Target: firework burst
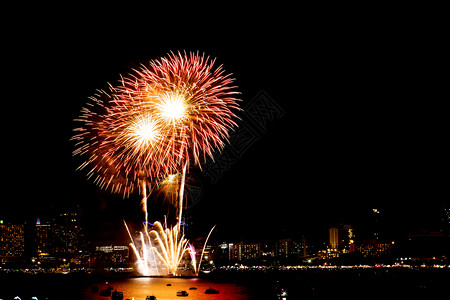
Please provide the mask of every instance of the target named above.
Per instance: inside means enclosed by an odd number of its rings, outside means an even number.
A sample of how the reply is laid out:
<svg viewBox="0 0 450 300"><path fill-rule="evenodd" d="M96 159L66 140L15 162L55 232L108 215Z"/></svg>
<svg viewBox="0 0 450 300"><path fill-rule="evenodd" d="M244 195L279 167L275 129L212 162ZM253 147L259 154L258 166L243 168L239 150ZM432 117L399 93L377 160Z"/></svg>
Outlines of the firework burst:
<svg viewBox="0 0 450 300"><path fill-rule="evenodd" d="M143 65L140 70L136 70L135 75L123 80L121 85L122 91L140 103L140 107L151 114L158 117L162 122L168 143L173 145L172 149L177 149L176 154L180 161L181 167L186 161L188 165L192 165L190 161L201 167L201 162L208 156L212 157L214 149L222 149L227 139L229 130L235 126L235 113L239 108L235 97L238 93L232 85L233 81L229 74L225 74L221 66L214 68L215 60L211 60L207 57L192 53L188 55L170 53L167 57L153 61L147 66Z"/></svg>
<svg viewBox="0 0 450 300"><path fill-rule="evenodd" d="M88 177L94 177L94 182L101 187L127 196L141 185L140 181L155 183L171 174L177 173L185 166L198 165L201 169L201 162L208 157L213 157L214 150L223 148L229 132L236 125L235 121L236 117L235 112L239 110L237 95L230 74L226 74L221 66L215 67L215 61L198 53L171 53L165 57L151 61L139 69L122 78L117 86L110 86L108 91L99 91L82 110L82 114L76 121L81 123L72 139L76 141L75 154L87 157L80 169L88 168Z"/></svg>

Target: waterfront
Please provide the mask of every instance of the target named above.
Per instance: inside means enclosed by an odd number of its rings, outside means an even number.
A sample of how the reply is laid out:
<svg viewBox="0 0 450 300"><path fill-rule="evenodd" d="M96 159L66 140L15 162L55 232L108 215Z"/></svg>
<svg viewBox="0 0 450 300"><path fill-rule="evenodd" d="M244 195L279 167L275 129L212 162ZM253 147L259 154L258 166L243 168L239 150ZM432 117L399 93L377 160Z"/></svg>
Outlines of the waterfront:
<svg viewBox="0 0 450 300"><path fill-rule="evenodd" d="M145 300L146 296L155 295L158 300L179 299L176 295L177 291L184 290L190 294L185 299L212 300L276 299L273 292L278 288L285 288L288 292L288 300L301 299L328 299L334 296L353 296L368 299L406 297L417 296L432 297L441 295L447 291L450 280L450 270L438 268L421 269L407 268L359 268L285 269L281 270L241 269L216 270L208 274L202 274L201 278L147 278L119 277L80 273L58 274L0 274L0 300L12 300L16 296L20 296L20 300L29 300L35 297L40 300L44 299L53 300L109 300L111 297L103 297L96 293L92 293L92 287L96 286L100 290L111 286L118 291L123 293L125 299ZM210 287L219 290L220 294L210 295L203 293ZM190 290L189 287L196 287L196 290Z"/></svg>

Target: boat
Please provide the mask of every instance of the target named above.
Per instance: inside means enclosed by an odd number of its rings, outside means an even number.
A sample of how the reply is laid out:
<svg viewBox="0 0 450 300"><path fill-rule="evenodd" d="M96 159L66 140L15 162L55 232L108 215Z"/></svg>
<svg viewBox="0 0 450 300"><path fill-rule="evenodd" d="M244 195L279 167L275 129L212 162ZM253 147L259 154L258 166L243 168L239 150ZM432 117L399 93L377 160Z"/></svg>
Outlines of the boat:
<svg viewBox="0 0 450 300"><path fill-rule="evenodd" d="M281 289L277 294L277 300L286 300L288 299L288 295L287 290L283 289Z"/></svg>
<svg viewBox="0 0 450 300"><path fill-rule="evenodd" d="M197 290L197 288L195 287L190 287L189 290Z"/></svg>
<svg viewBox="0 0 450 300"><path fill-rule="evenodd" d="M167 286L171 286L171 284L169 283L167 284L165 285Z"/></svg>
<svg viewBox="0 0 450 300"><path fill-rule="evenodd" d="M150 296L148 296L147 295L146 300L157 300L156 297L157 296L152 296L154 295Z"/></svg>
<svg viewBox="0 0 450 300"><path fill-rule="evenodd" d="M123 294L122 292L114 291L111 296L111 300L123 300Z"/></svg>
<svg viewBox="0 0 450 300"><path fill-rule="evenodd" d="M208 288L205 292L205 294L219 294L219 291L210 287L211 288Z"/></svg>
<svg viewBox="0 0 450 300"><path fill-rule="evenodd" d="M185 297L189 295L186 291L178 291L177 294L177 296L181 297Z"/></svg>

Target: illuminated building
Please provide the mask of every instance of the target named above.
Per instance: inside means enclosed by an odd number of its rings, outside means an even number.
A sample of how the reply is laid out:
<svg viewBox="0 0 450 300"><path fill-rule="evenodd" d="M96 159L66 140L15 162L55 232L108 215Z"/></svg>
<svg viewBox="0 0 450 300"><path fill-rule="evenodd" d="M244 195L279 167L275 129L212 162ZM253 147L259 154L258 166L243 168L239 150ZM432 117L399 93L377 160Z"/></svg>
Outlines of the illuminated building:
<svg viewBox="0 0 450 300"><path fill-rule="evenodd" d="M333 227L329 229L329 235L330 247L333 249L338 249L340 239L339 238L339 229L334 227Z"/></svg>
<svg viewBox="0 0 450 300"><path fill-rule="evenodd" d="M330 260L339 257L340 253L337 249L327 247L327 249L325 250L319 250L317 254L317 258L320 260Z"/></svg>
<svg viewBox="0 0 450 300"><path fill-rule="evenodd" d="M16 264L24 264L31 261L33 264L43 266L43 262L54 262L67 260L68 256L73 257L77 255L81 255L83 248L80 220L78 211L72 211L59 214L55 216L40 217L21 221L15 221L16 217L0 217L0 265L9 263Z"/></svg>
<svg viewBox="0 0 450 300"><path fill-rule="evenodd" d="M25 224L14 224L2 219L0 222L0 265L4 265L10 263L15 263L24 261L25 245Z"/></svg>
<svg viewBox="0 0 450 300"><path fill-rule="evenodd" d="M338 250L350 251L354 250L354 241L355 237L354 230L350 225L342 225L338 227L333 227L329 229L329 240L330 248Z"/></svg>
<svg viewBox="0 0 450 300"><path fill-rule="evenodd" d="M380 240L383 238L382 234L383 218L383 214L381 210L377 208L375 208L370 212L369 219L369 234L368 239L370 240L374 239L376 240Z"/></svg>
<svg viewBox="0 0 450 300"><path fill-rule="evenodd" d="M33 255L40 256L51 256L64 257L70 254L78 253L82 249L81 236L82 238L79 217L79 212L75 211L67 211L54 216L42 217L38 218L33 223L34 227L32 231L33 251Z"/></svg>
<svg viewBox="0 0 450 300"><path fill-rule="evenodd" d="M279 262L294 261L297 259L303 258L307 256L306 245L306 240L303 238L298 240L287 238L269 242L252 242L242 241L238 243L230 243L224 242L217 244L213 252L214 252L215 261L225 264L235 261L258 261L262 263L267 263L275 260Z"/></svg>
<svg viewBox="0 0 450 300"><path fill-rule="evenodd" d="M93 242L93 246L98 256L102 257L104 263L109 266L121 266L126 264L129 260L130 255L129 254L129 247L120 243L113 241L106 241L104 242Z"/></svg>
<svg viewBox="0 0 450 300"><path fill-rule="evenodd" d="M261 244L259 243L244 243L242 240L240 243L232 244L231 259L231 260L242 261L252 260L259 259L261 256Z"/></svg>
<svg viewBox="0 0 450 300"><path fill-rule="evenodd" d="M297 241L289 238L287 239L282 239L277 241L275 245L275 256L279 258L298 257L305 257L306 255L306 243L305 239L302 239L302 241Z"/></svg>
<svg viewBox="0 0 450 300"><path fill-rule="evenodd" d="M442 220L441 218L442 224L442 233L448 236L450 235L450 208L443 208L442 211Z"/></svg>
<svg viewBox="0 0 450 300"><path fill-rule="evenodd" d="M356 251L360 253L365 257L379 257L389 255L393 245L394 245L394 242L388 243L380 243L379 241L375 240L366 240L356 246Z"/></svg>
<svg viewBox="0 0 450 300"><path fill-rule="evenodd" d="M276 246L275 253L277 257L288 257L292 246L291 247L292 242L291 239L282 239L284 240L279 240L276 244Z"/></svg>
<svg viewBox="0 0 450 300"><path fill-rule="evenodd" d="M46 260L50 260L51 257L64 258L80 253L80 250L83 250L81 237L82 238L80 225L79 212L75 211L66 211L53 216L40 217L33 221L29 235L32 242L32 254L35 258L40 257L46 257Z"/></svg>
<svg viewBox="0 0 450 300"><path fill-rule="evenodd" d="M34 244L35 246L35 251L36 255L41 256L47 256L53 253L53 247L52 228L50 224L41 224L41 222L39 218L38 218L36 222L36 231Z"/></svg>
<svg viewBox="0 0 450 300"><path fill-rule="evenodd" d="M216 256L218 259L231 261L232 259L233 247L233 243L228 243L225 242L221 243L216 251Z"/></svg>
<svg viewBox="0 0 450 300"><path fill-rule="evenodd" d="M54 250L55 254L62 253L74 253L80 250L81 246L81 235L80 216L79 212L75 211L71 211L58 214L53 220L52 224L53 228Z"/></svg>
<svg viewBox="0 0 450 300"><path fill-rule="evenodd" d="M263 258L268 259L273 258L275 255L275 248L273 244L274 243L268 242L264 242L262 243L261 244L261 254Z"/></svg>

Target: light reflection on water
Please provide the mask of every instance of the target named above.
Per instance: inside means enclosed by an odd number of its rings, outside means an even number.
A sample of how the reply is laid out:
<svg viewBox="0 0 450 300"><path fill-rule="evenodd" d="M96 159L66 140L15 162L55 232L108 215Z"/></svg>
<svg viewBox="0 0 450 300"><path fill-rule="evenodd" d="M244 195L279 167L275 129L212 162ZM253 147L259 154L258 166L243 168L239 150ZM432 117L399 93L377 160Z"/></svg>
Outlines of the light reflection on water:
<svg viewBox="0 0 450 300"><path fill-rule="evenodd" d="M108 282L108 284L119 292L123 292L124 300L126 299L143 300L148 296L154 295L159 300L184 299L213 300L226 300L230 299L237 300L244 300L251 299L246 288L235 284L214 283L198 278L149 278L144 277L140 278L131 278ZM90 286L83 291L83 300L101 300L110 299L110 297L105 297L98 294L93 294L91 291L92 286L96 286L101 290L108 287L105 282L100 284L94 284ZM176 292L182 290L188 291L189 296L185 297L177 297ZM206 289L211 288L219 290L219 294L205 294ZM196 287L196 290L189 290L190 287ZM166 285L171 283L171 287Z"/></svg>

